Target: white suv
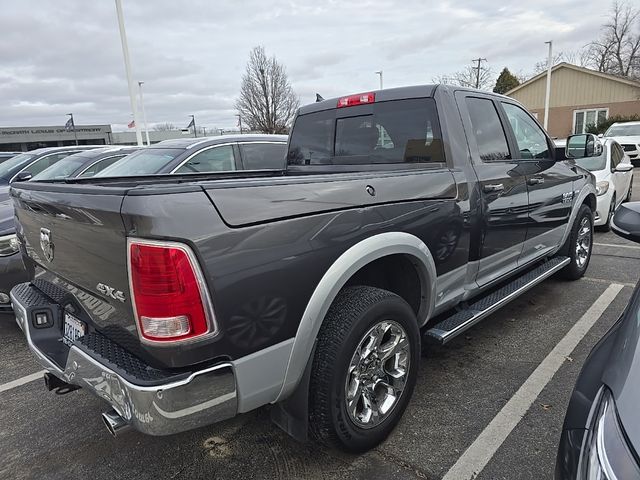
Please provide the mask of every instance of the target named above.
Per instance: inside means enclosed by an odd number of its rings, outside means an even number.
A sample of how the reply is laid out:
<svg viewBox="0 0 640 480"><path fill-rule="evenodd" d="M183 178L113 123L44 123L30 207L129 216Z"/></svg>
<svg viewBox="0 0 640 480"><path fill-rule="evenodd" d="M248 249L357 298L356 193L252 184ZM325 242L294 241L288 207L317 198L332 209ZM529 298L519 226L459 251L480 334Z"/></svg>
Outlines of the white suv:
<svg viewBox="0 0 640 480"><path fill-rule="evenodd" d="M634 166L640 166L640 121L632 121L634 122L615 123L611 125L604 135L604 137L612 138L618 142L623 148L625 152L629 157Z"/></svg>

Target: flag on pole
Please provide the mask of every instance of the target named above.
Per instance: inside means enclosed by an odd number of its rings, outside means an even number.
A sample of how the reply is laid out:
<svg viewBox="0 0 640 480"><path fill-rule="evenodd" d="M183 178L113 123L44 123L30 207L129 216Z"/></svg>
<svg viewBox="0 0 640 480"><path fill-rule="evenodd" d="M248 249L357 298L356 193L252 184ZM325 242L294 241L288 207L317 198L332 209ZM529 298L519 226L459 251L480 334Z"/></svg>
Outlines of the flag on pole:
<svg viewBox="0 0 640 480"><path fill-rule="evenodd" d="M187 129L191 128L195 126L195 120L192 116L192 118L190 122L187 126L186 129Z"/></svg>
<svg viewBox="0 0 640 480"><path fill-rule="evenodd" d="M72 116L71 118L69 118L64 127L66 131L70 131L70 130L74 129L74 124Z"/></svg>
<svg viewBox="0 0 640 480"><path fill-rule="evenodd" d="M128 124L128 128L135 128L135 120L133 120Z"/></svg>

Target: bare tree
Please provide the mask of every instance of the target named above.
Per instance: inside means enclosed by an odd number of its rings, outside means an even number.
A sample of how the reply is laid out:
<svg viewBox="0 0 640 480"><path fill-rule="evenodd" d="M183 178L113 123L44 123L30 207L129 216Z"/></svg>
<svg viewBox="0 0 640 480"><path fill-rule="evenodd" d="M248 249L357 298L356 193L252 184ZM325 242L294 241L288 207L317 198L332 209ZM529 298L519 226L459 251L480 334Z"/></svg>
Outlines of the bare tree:
<svg viewBox="0 0 640 480"><path fill-rule="evenodd" d="M299 99L290 84L284 66L276 61L275 56L268 58L263 47L258 46L251 51L244 76L243 74L240 95L235 105L241 117L243 123L248 126L250 130L268 133L286 133L300 104Z"/></svg>
<svg viewBox="0 0 640 480"><path fill-rule="evenodd" d="M477 74L477 68L470 65L464 69L449 75L440 75L432 78L433 82L442 84L453 85L471 88L476 88ZM495 83L494 75L491 69L486 67L480 67L479 89L490 91L493 87Z"/></svg>
<svg viewBox="0 0 640 480"><path fill-rule="evenodd" d="M588 53L585 49L581 50L561 51L553 55L552 62L552 67L562 62L564 62L584 67L588 65ZM548 59L546 58L535 63L532 74L528 76L531 77L541 73L547 70Z"/></svg>
<svg viewBox="0 0 640 480"><path fill-rule="evenodd" d="M640 78L640 9L636 8L625 2L613 2L609 20L602 26L600 36L594 41L588 44L586 48L589 66L603 72L628 77Z"/></svg>
<svg viewBox="0 0 640 480"><path fill-rule="evenodd" d="M173 124L169 122L165 122L165 123L156 124L153 126L153 130L158 131L164 131L177 130L177 128Z"/></svg>

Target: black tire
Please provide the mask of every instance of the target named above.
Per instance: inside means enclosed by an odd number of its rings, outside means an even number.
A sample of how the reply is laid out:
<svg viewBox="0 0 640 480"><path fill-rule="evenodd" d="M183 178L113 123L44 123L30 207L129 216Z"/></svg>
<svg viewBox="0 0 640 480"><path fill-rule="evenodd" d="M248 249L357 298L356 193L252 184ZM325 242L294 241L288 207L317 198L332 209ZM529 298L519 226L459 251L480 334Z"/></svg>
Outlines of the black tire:
<svg viewBox="0 0 640 480"><path fill-rule="evenodd" d="M415 384L420 358L420 336L415 315L410 306L398 295L382 289L366 286L355 286L343 289L330 307L319 332L312 368L309 397L309 409L310 431L313 438L323 444L349 452L364 452L376 446L388 436L400 419L410 399ZM379 424L366 428L356 424L347 411L347 397L346 390L347 374L351 380L353 373L348 373L350 363L357 355L356 351L371 329L383 321L393 321L403 329L410 348L405 357L409 359L404 387L390 410Z"/></svg>
<svg viewBox="0 0 640 480"><path fill-rule="evenodd" d="M586 205L582 205L579 210L566 242L558 254L570 257L570 263L559 272L562 277L568 280L576 280L582 277L585 273L588 267L590 261L593 245L593 211ZM588 224L589 232L589 242L586 259L583 264L578 258L577 249L577 245L579 238L579 231L584 220Z"/></svg>
<svg viewBox="0 0 640 480"><path fill-rule="evenodd" d="M616 195L614 194L611 201L610 207L609 207L607 219L605 224L597 227L595 227L598 231L607 232L611 231L611 221L615 212L616 199Z"/></svg>

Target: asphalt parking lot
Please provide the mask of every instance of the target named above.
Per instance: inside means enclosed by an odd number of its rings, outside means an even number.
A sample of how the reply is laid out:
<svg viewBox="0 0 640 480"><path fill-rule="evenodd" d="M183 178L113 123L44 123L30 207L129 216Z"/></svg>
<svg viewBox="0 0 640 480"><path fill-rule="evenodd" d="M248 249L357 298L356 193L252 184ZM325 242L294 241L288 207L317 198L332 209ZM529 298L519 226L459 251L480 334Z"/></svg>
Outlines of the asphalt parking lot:
<svg viewBox="0 0 640 480"><path fill-rule="evenodd" d="M93 478L175 478L264 479L297 478L326 479L456 479L465 472L479 479L552 479L558 438L571 390L588 352L624 310L640 271L640 247L613 234L597 232L593 257L585 279L571 283L554 278L547 280L444 347L431 348L423 359L414 396L399 426L385 443L363 456L346 455L310 444L299 444L270 423L268 407L192 432L157 439L130 431L114 440L105 430L100 415L106 404L81 390L60 397L47 392L37 373L40 369L28 351L22 335L11 317L0 317L0 478ZM547 362L558 359L567 338L578 343L560 358L559 368L545 375ZM635 172L635 199L640 200L640 172ZM580 331L585 319L596 321L591 329Z"/></svg>

